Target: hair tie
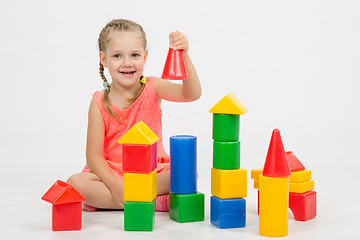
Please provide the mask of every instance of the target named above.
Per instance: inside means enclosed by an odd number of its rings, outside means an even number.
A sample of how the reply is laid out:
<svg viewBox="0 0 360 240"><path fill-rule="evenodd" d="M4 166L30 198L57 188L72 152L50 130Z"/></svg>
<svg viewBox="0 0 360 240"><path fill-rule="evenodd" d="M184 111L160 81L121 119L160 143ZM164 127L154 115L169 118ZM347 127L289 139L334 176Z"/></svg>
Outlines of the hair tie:
<svg viewBox="0 0 360 240"><path fill-rule="evenodd" d="M145 77L142 76L140 79L140 83L142 84L146 84L147 81Z"/></svg>
<svg viewBox="0 0 360 240"><path fill-rule="evenodd" d="M106 82L103 82L104 90L108 92L109 92L109 84L106 80Z"/></svg>

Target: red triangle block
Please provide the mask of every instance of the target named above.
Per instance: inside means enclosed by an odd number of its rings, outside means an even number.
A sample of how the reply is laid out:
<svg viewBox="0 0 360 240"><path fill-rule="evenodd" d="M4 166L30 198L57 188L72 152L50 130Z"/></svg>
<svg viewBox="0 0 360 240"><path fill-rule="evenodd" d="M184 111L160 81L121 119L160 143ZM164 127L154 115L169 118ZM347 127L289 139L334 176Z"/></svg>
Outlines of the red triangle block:
<svg viewBox="0 0 360 240"><path fill-rule="evenodd" d="M183 51L181 50L174 50L170 48L169 49L167 57L163 71L162 75L162 79L181 80L187 79L188 78L186 69L183 57Z"/></svg>
<svg viewBox="0 0 360 240"><path fill-rule="evenodd" d="M275 129L272 134L272 136L269 147L262 175L264 176L271 177L289 177L291 173L288 161L285 152L281 138L281 136L279 130Z"/></svg>
<svg viewBox="0 0 360 240"><path fill-rule="evenodd" d="M68 203L73 203L85 201L85 198L69 184L65 182L58 180L57 180L49 190L43 195L41 199L50 203L54 205Z"/></svg>
<svg viewBox="0 0 360 240"><path fill-rule="evenodd" d="M291 151L287 151L286 154L286 155L289 165L291 172L295 172L305 170L305 167L303 165Z"/></svg>

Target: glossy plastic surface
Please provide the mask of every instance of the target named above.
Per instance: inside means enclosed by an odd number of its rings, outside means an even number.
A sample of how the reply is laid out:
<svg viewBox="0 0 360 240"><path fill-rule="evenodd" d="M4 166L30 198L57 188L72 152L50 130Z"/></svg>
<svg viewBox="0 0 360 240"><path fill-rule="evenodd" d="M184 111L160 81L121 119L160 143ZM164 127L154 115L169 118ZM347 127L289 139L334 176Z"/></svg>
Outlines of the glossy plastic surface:
<svg viewBox="0 0 360 240"><path fill-rule="evenodd" d="M141 121L137 123L124 134L118 141L119 144L136 144L147 145L151 145L158 141L159 139L157 135L142 121Z"/></svg>
<svg viewBox="0 0 360 240"><path fill-rule="evenodd" d="M276 129L273 131L268 151L264 166L262 175L264 176L271 177L286 177L290 176L291 173L287 158L285 152L280 133L280 131Z"/></svg>
<svg viewBox="0 0 360 240"><path fill-rule="evenodd" d="M224 170L212 168L211 171L211 194L221 199L238 198L243 198L247 197L247 169Z"/></svg>
<svg viewBox="0 0 360 240"><path fill-rule="evenodd" d="M291 172L293 172L305 170L305 167L303 165L294 154L293 152L289 151L287 151L286 154Z"/></svg>
<svg viewBox="0 0 360 240"><path fill-rule="evenodd" d="M170 137L170 192L177 194L191 194L197 192L197 139L195 136L187 135L178 135Z"/></svg>
<svg viewBox="0 0 360 240"><path fill-rule="evenodd" d="M199 192L192 194L174 194L170 192L169 195L169 217L174 220L180 223L202 221L204 221L204 211L205 207L204 206L205 198L204 194Z"/></svg>
<svg viewBox="0 0 360 240"><path fill-rule="evenodd" d="M161 78L163 79L180 80L184 80L188 78L187 72L184 61L183 56L183 51L181 50L174 50L170 47L168 53Z"/></svg>
<svg viewBox="0 0 360 240"><path fill-rule="evenodd" d="M152 202L157 195L157 169L148 174L134 173L124 173L124 201L137 202Z"/></svg>
<svg viewBox="0 0 360 240"><path fill-rule="evenodd" d="M157 143L150 145L127 144L122 144L123 160L123 171L130 173L149 173L156 169L157 165Z"/></svg>
<svg viewBox="0 0 360 240"><path fill-rule="evenodd" d="M150 202L125 202L124 207L124 230L127 231L152 231L154 227L155 221L155 214L154 201Z"/></svg>
<svg viewBox="0 0 360 240"><path fill-rule="evenodd" d="M228 94L223 98L215 105L209 110L210 113L219 114L227 114L242 115L247 112L248 112L247 108L237 99L235 95L231 93L232 94Z"/></svg>
<svg viewBox="0 0 360 240"><path fill-rule="evenodd" d="M211 204L210 209L210 220L213 225L217 227L222 229L229 228L241 228L246 226L246 201L244 198L226 199L221 199L211 195L210 204Z"/></svg>
<svg viewBox="0 0 360 240"><path fill-rule="evenodd" d="M300 221L307 221L316 217L317 212L316 207L316 191L311 191L304 193L300 194L296 193L290 193L289 196L289 207L293 213L295 220Z"/></svg>

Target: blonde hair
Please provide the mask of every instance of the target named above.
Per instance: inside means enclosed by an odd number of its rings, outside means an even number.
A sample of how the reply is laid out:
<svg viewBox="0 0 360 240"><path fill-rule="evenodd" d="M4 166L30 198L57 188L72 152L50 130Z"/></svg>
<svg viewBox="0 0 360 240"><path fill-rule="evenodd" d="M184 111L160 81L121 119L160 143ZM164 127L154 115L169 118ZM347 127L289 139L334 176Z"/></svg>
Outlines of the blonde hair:
<svg viewBox="0 0 360 240"><path fill-rule="evenodd" d="M107 44L109 41L109 34L113 31L135 31L139 32L143 40L144 49L146 49L147 45L146 35L142 27L138 24L130 20L122 19L115 19L106 24L106 25L101 31L99 35L98 42L99 51L105 52ZM109 97L108 95L110 90L110 85L108 85L108 90L105 90L103 96L103 104L106 111L118 121L120 120L116 115L112 108L110 104ZM99 66L99 72L102 79L104 83L108 83L108 82L104 74L104 67L100 61ZM145 86L145 84L141 83L141 87L138 92L134 98L128 99L132 104L135 100L139 97Z"/></svg>

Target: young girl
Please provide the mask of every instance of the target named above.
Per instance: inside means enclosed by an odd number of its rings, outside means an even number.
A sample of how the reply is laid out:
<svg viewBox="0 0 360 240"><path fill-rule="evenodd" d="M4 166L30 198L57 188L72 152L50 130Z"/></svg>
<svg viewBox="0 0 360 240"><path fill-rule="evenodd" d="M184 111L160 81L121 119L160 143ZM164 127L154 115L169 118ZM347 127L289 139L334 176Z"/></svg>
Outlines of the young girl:
<svg viewBox="0 0 360 240"><path fill-rule="evenodd" d="M100 65L100 75L103 81L104 90L95 92L89 108L87 141L86 154L87 164L81 173L71 176L67 181L85 197L84 207L88 210L94 210L98 208L111 209L124 209L123 189L122 152L120 146L117 142L133 125L142 120L159 138L158 144L157 191L158 196L155 200L155 209L159 211L168 211L168 198L170 177L169 158L164 149L162 138L161 108L160 110L161 99L177 102L188 102L197 100L201 95L201 86L195 69L188 54L189 44L186 36L177 31L169 34L170 47L176 50L183 49L183 55L188 74L188 79L184 79L182 84L178 84L156 77L143 77L143 71L148 54L146 37L142 27L136 23L128 20L120 19L109 22L102 30L98 38ZM108 69L112 80L110 85L104 75L104 67Z"/></svg>

